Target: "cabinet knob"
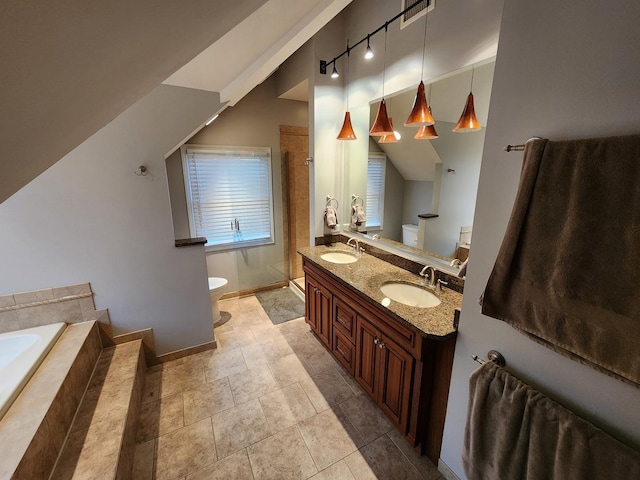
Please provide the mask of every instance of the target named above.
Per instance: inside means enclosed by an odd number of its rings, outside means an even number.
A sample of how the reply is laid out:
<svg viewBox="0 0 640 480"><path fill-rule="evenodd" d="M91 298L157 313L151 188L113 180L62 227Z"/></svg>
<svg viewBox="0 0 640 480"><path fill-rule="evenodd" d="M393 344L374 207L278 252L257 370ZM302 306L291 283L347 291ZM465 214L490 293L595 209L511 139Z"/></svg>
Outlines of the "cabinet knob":
<svg viewBox="0 0 640 480"><path fill-rule="evenodd" d="M378 338L374 338L374 344L377 345L381 342L380 341Z"/></svg>
<svg viewBox="0 0 640 480"><path fill-rule="evenodd" d="M381 342L378 345L380 349L384 349L385 348L385 344Z"/></svg>

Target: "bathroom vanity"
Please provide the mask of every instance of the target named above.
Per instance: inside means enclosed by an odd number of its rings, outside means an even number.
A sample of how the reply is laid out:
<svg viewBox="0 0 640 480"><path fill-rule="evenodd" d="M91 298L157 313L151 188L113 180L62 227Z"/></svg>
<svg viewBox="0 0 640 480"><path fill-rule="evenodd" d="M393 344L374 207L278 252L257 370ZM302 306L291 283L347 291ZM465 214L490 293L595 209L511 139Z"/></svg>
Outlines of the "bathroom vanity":
<svg viewBox="0 0 640 480"><path fill-rule="evenodd" d="M461 304L462 295L446 288L435 293L440 302L437 306L426 308L413 307L390 299L382 293L381 287L391 282L421 286L419 276L367 254L348 264L333 263L322 258L327 252L348 252L349 248L341 244L330 246L305 247L298 251L303 257L303 268L305 273L306 321L319 340L355 379L415 449L437 463L440 452L457 329L454 326L454 317Z"/></svg>

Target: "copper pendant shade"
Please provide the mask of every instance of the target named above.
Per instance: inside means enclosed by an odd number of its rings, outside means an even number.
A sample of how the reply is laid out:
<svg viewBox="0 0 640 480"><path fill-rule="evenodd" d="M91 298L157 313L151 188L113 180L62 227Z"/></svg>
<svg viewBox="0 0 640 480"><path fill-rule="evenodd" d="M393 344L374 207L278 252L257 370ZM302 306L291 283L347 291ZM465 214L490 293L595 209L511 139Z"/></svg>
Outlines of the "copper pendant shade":
<svg viewBox="0 0 640 480"><path fill-rule="evenodd" d="M433 125L435 121L432 116L426 99L424 83L421 81L418 88L412 111L405 122L404 126L422 126Z"/></svg>
<svg viewBox="0 0 640 480"><path fill-rule="evenodd" d="M394 132L388 117L385 100L383 98L380 103L376 117L373 125L369 133L372 136L376 136L393 135Z"/></svg>
<svg viewBox="0 0 640 480"><path fill-rule="evenodd" d="M392 118L390 116L389 118L389 122L391 126L392 134L386 134L380 137L379 141L377 142L382 143L394 143L398 142L398 138L393 128Z"/></svg>
<svg viewBox="0 0 640 480"><path fill-rule="evenodd" d="M356 140L357 138L355 133L352 127L350 116L350 112L348 110L345 114L344 122L337 138L339 140Z"/></svg>
<svg viewBox="0 0 640 480"><path fill-rule="evenodd" d="M473 95L470 91L464 109L460 118L458 122L452 131L455 132L468 132L481 130L481 126L476 116L474 108L474 102Z"/></svg>
<svg viewBox="0 0 640 480"><path fill-rule="evenodd" d="M414 137L414 139L421 140L429 140L439 138L434 125L426 125L421 127L420 127L418 131Z"/></svg>

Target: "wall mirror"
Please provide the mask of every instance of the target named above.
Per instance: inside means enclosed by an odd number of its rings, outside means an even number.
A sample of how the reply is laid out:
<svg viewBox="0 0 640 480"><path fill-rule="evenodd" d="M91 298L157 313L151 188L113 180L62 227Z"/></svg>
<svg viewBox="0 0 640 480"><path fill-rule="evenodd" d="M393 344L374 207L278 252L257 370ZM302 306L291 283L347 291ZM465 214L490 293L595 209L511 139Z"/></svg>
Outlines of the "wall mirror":
<svg viewBox="0 0 640 480"><path fill-rule="evenodd" d="M351 222L354 210L350 209L346 219L350 224L343 229L347 235L363 236L369 241L379 242L380 247L411 258L446 266L455 258L466 260L472 238L472 226L495 61L488 62L448 74L425 86L434 117L439 138L430 140L417 140L413 138L418 128L403 125L412 107L416 91L416 87L385 96L388 113L393 120L394 129L400 134L400 140L394 143L378 143L379 137L369 137L368 158L346 158L344 192L343 199L349 206L364 205L367 222ZM477 116L483 128L476 132L454 133L452 130L461 114L471 86L473 91ZM369 105L369 125L373 124L378 108L379 100Z"/></svg>

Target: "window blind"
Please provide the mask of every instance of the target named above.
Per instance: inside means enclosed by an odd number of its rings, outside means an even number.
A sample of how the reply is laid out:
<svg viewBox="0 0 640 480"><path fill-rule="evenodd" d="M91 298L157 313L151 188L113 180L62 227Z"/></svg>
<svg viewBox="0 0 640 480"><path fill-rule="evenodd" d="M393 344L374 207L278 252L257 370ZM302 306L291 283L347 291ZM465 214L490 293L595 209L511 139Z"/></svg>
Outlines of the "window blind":
<svg viewBox="0 0 640 480"><path fill-rule="evenodd" d="M386 157L371 154L368 159L367 178L366 208L367 222L367 228L382 228L384 203L384 191L385 167Z"/></svg>
<svg viewBox="0 0 640 480"><path fill-rule="evenodd" d="M194 237L207 237L207 247L221 248L273 243L273 208L271 180L271 157L269 148L253 148L249 149L233 147L194 149L188 147L183 155L191 229Z"/></svg>

